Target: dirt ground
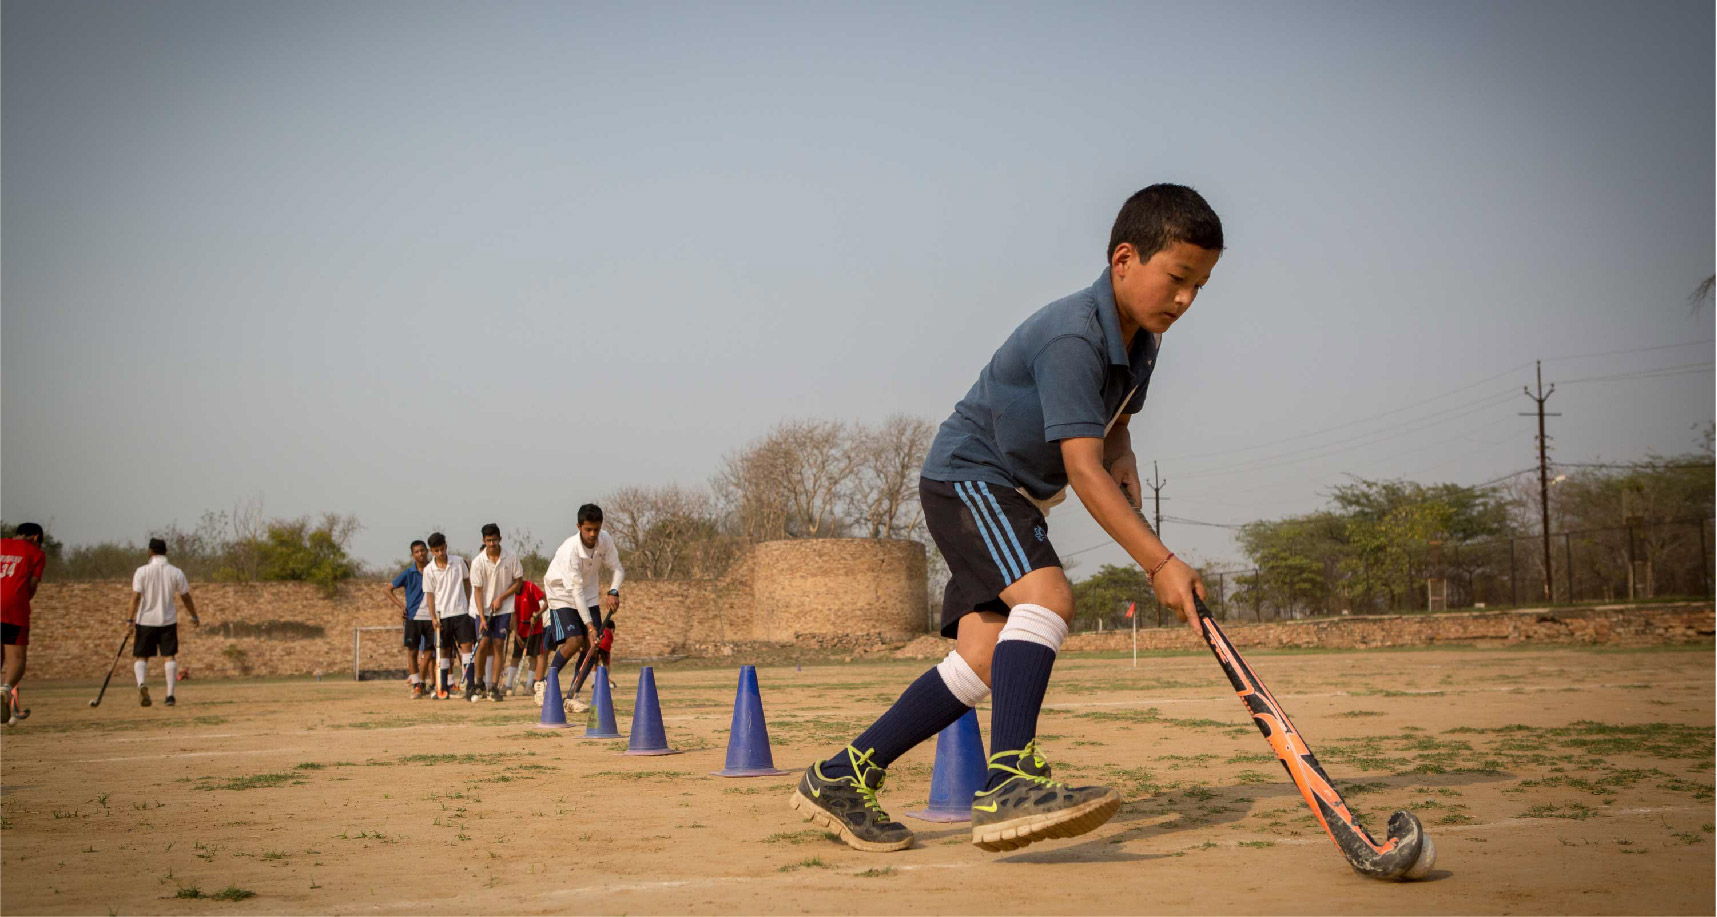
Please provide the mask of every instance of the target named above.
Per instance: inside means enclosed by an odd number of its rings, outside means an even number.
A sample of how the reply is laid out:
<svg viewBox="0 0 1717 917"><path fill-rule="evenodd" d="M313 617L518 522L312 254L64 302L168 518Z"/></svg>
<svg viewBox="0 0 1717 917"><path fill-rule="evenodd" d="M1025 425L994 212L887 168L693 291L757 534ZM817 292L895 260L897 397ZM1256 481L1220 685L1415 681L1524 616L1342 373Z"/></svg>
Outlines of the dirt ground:
<svg viewBox="0 0 1717 917"><path fill-rule="evenodd" d="M1378 831L1396 807L1419 814L1441 854L1429 881L1391 885L1356 877L1315 823L1208 655L1061 659L1039 728L1058 777L1117 786L1128 803L1096 833L997 855L971 847L966 826L915 823L917 846L896 854L860 854L807 825L786 806L794 777L719 779L738 667L657 668L669 740L687 753L670 757L620 757L624 741L581 739L582 730L538 731L529 698L482 704L409 699L402 683L324 680L183 682L178 707L140 709L123 671L100 709L88 708L94 683L25 685L32 718L0 737L0 909L7 913L1463 913L1713 913L1713 650L1708 646L1654 650L1486 649L1248 654L1368 826ZM847 740L891 701L925 662L763 668L759 673L776 764L795 770ZM882 799L897 817L926 802L934 742L897 761ZM627 729L637 670L616 671L619 724Z"/></svg>

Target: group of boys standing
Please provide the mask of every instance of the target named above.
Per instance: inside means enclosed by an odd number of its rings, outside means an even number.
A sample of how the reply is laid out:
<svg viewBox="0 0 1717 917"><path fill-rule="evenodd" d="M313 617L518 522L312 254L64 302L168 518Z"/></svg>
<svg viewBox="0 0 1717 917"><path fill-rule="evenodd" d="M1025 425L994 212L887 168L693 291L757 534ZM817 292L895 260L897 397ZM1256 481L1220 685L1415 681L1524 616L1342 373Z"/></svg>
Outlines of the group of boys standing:
<svg viewBox="0 0 1717 917"><path fill-rule="evenodd" d="M412 563L393 578L387 593L403 612L407 679L413 698L447 699L461 693L466 701L500 701L509 693L518 693L520 676L540 707L545 696L545 679L558 679L561 670L570 660L576 673L566 704L579 712L588 706L576 696L596 663L608 664L624 572L613 538L602 531L602 511L588 503L578 511L578 531L557 549L544 575L541 587L526 577L517 555L503 549L500 528L492 522L481 529L483 548L470 562L448 550L446 538L440 531L411 544ZM613 572L608 590L599 596L598 576L603 565ZM453 656L456 651L462 668L458 688L452 682Z"/></svg>

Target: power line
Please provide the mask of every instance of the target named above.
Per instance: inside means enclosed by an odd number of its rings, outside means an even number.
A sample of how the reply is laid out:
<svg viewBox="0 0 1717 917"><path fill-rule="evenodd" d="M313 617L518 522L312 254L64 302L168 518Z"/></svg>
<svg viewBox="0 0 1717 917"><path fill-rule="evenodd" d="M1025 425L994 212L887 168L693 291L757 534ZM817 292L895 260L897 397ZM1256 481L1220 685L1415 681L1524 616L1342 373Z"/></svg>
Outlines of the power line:
<svg viewBox="0 0 1717 917"><path fill-rule="evenodd" d="M1712 344L1717 343L1717 339L1705 339L1703 340L1650 346L1646 347L1545 358L1548 362L1564 361L1665 350L1704 344Z"/></svg>
<svg viewBox="0 0 1717 917"><path fill-rule="evenodd" d="M1450 397L1505 377L1533 365L1528 361L1485 378L1406 405L1376 414L1268 442L1230 449L1172 456L1164 460L1174 461L1229 455L1270 448L1381 419ZM1651 352L1707 344L1717 343L1717 339L1705 339L1698 341L1670 343L1643 347L1551 357L1548 361L1569 361L1599 357ZM1563 384L1596 380L1564 380Z"/></svg>
<svg viewBox="0 0 1717 917"><path fill-rule="evenodd" d="M1274 441L1233 449L1168 457L1170 461L1212 457L1264 449L1369 422L1419 407L1491 382L1509 375L1527 367L1531 363L1523 363L1508 370L1426 399L1370 416Z"/></svg>
<svg viewBox="0 0 1717 917"><path fill-rule="evenodd" d="M1659 378L1708 372L1712 372L1716 367L1709 361L1700 363L1689 363L1666 367L1622 373L1562 380L1562 384L1572 384L1608 381L1620 381L1653 378Z"/></svg>
<svg viewBox="0 0 1717 917"><path fill-rule="evenodd" d="M1648 470L1671 469L1681 470L1686 469L1705 469L1714 467L1714 463L1657 463L1646 461L1631 463L1592 463L1562 462L1558 461L1551 463L1559 467L1613 469L1633 469Z"/></svg>
<svg viewBox="0 0 1717 917"><path fill-rule="evenodd" d="M1332 442L1248 460L1229 466L1187 474L1186 478L1199 478L1238 473L1248 473L1277 465L1294 464L1389 441L1498 406L1515 397L1510 391L1488 395L1401 424L1372 431Z"/></svg>

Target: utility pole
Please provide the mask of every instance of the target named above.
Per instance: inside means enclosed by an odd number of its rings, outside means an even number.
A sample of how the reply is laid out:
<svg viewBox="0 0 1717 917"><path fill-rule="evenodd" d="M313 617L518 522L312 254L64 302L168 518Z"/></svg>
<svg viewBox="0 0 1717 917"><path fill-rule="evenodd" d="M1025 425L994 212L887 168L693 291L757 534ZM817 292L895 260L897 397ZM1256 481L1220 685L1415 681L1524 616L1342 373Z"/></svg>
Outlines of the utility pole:
<svg viewBox="0 0 1717 917"><path fill-rule="evenodd" d="M1554 390L1554 384L1546 392L1542 380L1542 364L1537 361L1537 395L1529 388L1523 387L1523 392L1536 403L1536 411L1521 414L1521 416L1531 416L1535 413L1538 421L1538 433L1537 437L1540 481L1544 600L1547 604L1553 602L1553 595L1551 559L1551 538L1549 528L1547 442L1545 420L1546 416L1561 416L1557 413L1546 413L1543 406Z"/></svg>
<svg viewBox="0 0 1717 917"><path fill-rule="evenodd" d="M1146 484L1153 490L1154 504L1154 531L1160 541L1162 534L1161 510L1160 506L1161 500L1160 492L1166 484L1166 480L1162 480L1158 471L1157 462L1153 459L1153 479Z"/></svg>

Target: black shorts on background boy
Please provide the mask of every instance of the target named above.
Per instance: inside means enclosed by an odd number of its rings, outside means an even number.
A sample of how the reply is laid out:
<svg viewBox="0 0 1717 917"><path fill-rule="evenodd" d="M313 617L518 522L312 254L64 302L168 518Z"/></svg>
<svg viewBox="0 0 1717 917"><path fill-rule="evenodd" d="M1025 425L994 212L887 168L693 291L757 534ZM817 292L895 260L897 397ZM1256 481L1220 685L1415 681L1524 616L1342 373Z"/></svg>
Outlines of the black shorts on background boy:
<svg viewBox="0 0 1717 917"><path fill-rule="evenodd" d="M942 611L942 634L956 640L954 651L905 690L893 707L845 748L806 769L791 799L792 806L860 850L887 851L911 846L911 830L889 818L875 799L886 769L898 756L952 724L994 690L987 783L972 799L972 842L985 850L1008 850L1046 838L1075 836L1097 828L1119 810L1120 798L1108 787L1069 787L1054 780L1037 746L1036 725L1051 671L1073 615L1072 591L1049 539L1045 513L1071 485L1088 511L1149 575L1158 597L1197 629L1192 597L1204 593L1196 573L1165 548L1136 512L1140 485L1127 422L1142 406L1164 332L1190 307L1224 248L1220 220L1195 190L1177 185L1152 185L1128 199L1112 227L1107 267L1092 286L1038 310L1010 335L939 430L923 468L920 491L927 527L951 571Z"/></svg>

